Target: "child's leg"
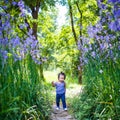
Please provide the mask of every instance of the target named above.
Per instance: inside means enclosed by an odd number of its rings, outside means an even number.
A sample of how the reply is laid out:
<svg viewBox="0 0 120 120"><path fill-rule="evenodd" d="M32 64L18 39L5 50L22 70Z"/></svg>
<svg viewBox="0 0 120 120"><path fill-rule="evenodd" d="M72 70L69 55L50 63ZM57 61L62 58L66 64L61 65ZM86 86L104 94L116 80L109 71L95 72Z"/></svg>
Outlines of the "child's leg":
<svg viewBox="0 0 120 120"><path fill-rule="evenodd" d="M56 105L59 109L60 98L60 95L58 94L56 94Z"/></svg>
<svg viewBox="0 0 120 120"><path fill-rule="evenodd" d="M63 108L66 108L66 104L65 93L63 93L61 97L63 106Z"/></svg>

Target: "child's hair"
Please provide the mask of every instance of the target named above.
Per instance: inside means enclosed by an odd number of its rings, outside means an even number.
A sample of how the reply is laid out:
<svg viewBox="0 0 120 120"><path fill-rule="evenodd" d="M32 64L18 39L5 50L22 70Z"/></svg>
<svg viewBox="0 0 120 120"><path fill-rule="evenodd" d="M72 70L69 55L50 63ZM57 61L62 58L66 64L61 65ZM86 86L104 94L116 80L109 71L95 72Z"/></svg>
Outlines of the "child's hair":
<svg viewBox="0 0 120 120"><path fill-rule="evenodd" d="M62 75L64 76L64 79L66 79L66 77L65 73L61 72L58 74L58 80L61 74Z"/></svg>

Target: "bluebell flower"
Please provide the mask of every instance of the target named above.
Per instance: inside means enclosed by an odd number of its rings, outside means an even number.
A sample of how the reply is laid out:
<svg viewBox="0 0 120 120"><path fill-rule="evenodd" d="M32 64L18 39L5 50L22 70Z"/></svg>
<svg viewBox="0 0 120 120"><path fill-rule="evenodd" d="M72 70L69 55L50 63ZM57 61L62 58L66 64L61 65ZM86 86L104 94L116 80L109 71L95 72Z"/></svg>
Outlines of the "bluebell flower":
<svg viewBox="0 0 120 120"><path fill-rule="evenodd" d="M108 2L114 3L118 0L108 0Z"/></svg>
<svg viewBox="0 0 120 120"><path fill-rule="evenodd" d="M21 28L19 29L24 29L24 25L22 24L18 26Z"/></svg>
<svg viewBox="0 0 120 120"><path fill-rule="evenodd" d="M14 6L18 3L14 1L12 3L13 7Z"/></svg>
<svg viewBox="0 0 120 120"><path fill-rule="evenodd" d="M115 21L114 21L109 24L109 28L113 31L116 31L117 30L117 26Z"/></svg>
<svg viewBox="0 0 120 120"><path fill-rule="evenodd" d="M4 51L2 51L2 55L4 60L6 60L8 58L8 54L7 56L8 52L6 50Z"/></svg>
<svg viewBox="0 0 120 120"><path fill-rule="evenodd" d="M92 57L95 58L96 54L94 50L91 54Z"/></svg>
<svg viewBox="0 0 120 120"><path fill-rule="evenodd" d="M116 19L120 18L120 9L118 9L114 11L114 16Z"/></svg>

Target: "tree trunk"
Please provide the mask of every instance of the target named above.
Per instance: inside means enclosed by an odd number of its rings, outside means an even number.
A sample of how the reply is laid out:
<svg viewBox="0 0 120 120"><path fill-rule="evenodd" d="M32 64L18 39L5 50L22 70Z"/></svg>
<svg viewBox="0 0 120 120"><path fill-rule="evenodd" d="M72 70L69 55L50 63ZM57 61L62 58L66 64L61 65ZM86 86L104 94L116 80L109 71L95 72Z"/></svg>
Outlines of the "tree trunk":
<svg viewBox="0 0 120 120"><path fill-rule="evenodd" d="M38 14L40 6L40 4L39 2L36 6L31 8L32 12L32 15L33 19L37 20L38 18ZM32 23L32 28L34 37L37 39L37 31L38 25L36 21Z"/></svg>
<svg viewBox="0 0 120 120"><path fill-rule="evenodd" d="M80 10L78 2L76 2L76 5L80 15L80 30L79 28L80 39L81 45L83 45L82 38L81 40L82 34L82 11Z"/></svg>
<svg viewBox="0 0 120 120"><path fill-rule="evenodd" d="M37 6L31 6L32 14L33 19L37 20L38 19L38 15L40 6L40 2L39 2L35 5ZM36 40L38 39L37 36L38 25L36 21L32 23L33 36L34 36ZM41 63L39 67L40 75L40 77L44 82L45 80L43 73L43 66Z"/></svg>
<svg viewBox="0 0 120 120"><path fill-rule="evenodd" d="M75 31L73 19L72 8L72 7L69 2L69 9L71 22L72 31L73 33L76 44L77 46L78 39L77 41L77 36Z"/></svg>
<svg viewBox="0 0 120 120"><path fill-rule="evenodd" d="M43 64L40 64L40 77L44 82L45 80L43 72Z"/></svg>
<svg viewBox="0 0 120 120"><path fill-rule="evenodd" d="M79 31L80 37L80 42L82 46L83 44L83 42L81 36L82 38L82 11L80 10L78 2L76 2L76 5L80 15L80 26L79 24L80 28L79 30L81 31ZM80 67L78 75L78 80L79 84L82 84L82 72L83 70L82 61L79 61ZM80 56L82 56L82 51L80 51Z"/></svg>
<svg viewBox="0 0 120 120"><path fill-rule="evenodd" d="M81 65L78 75L78 83L81 84L82 84L82 67Z"/></svg>
<svg viewBox="0 0 120 120"><path fill-rule="evenodd" d="M78 43L78 39L75 31L73 18L72 7L69 1L70 0L68 0L69 10L70 14L71 24L72 30L76 44L76 47ZM79 35L80 33L80 38L81 46L83 44L82 41L81 36L82 38L82 13L80 9L79 10L79 6L77 2L76 1L76 5L80 14L80 28ZM78 71L78 83L81 84L82 84L82 65L80 64L82 64L78 59L78 65L80 65L80 69ZM80 57L82 54L80 50L79 53Z"/></svg>

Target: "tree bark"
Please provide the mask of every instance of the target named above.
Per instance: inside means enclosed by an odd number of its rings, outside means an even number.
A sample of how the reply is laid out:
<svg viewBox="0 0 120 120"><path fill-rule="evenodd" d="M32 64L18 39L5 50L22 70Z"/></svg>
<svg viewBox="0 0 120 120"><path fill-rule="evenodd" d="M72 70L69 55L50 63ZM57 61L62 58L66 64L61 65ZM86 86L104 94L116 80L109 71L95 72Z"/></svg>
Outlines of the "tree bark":
<svg viewBox="0 0 120 120"><path fill-rule="evenodd" d="M38 25L36 20L38 19L38 15L40 6L40 0L39 0L36 5L37 6L33 6L31 5L30 7L32 11L32 16L35 21L32 23L33 36L34 36L36 40L38 39L37 36ZM43 73L43 65L40 65L39 68L40 73L40 77L44 82L45 80ZM29 28L28 27L28 29L29 29Z"/></svg>
<svg viewBox="0 0 120 120"><path fill-rule="evenodd" d="M76 5L80 15L80 29L79 33L80 35L80 39L81 45L83 45L82 38L81 40L82 34L82 11L80 10L78 2L76 2Z"/></svg>
<svg viewBox="0 0 120 120"><path fill-rule="evenodd" d="M43 64L40 64L40 77L44 82L45 80L43 72Z"/></svg>
<svg viewBox="0 0 120 120"><path fill-rule="evenodd" d="M71 23L72 30L76 44L77 45L78 44L78 40L76 32L74 26L74 22L73 18L72 7L69 1L70 0L68 0L69 10L70 15ZM79 7L78 3L76 1L76 5L78 10L80 14L80 31L79 29L80 38L81 46L83 43L81 38L82 36L82 12ZM78 70L78 83L81 84L82 84L82 69L83 69L81 64L82 64L78 59L78 65L80 65L80 70ZM82 54L80 50L79 53L80 57Z"/></svg>
<svg viewBox="0 0 120 120"><path fill-rule="evenodd" d="M36 6L32 6L31 8L32 12L32 16L34 20L37 20L38 18L38 14L40 6L40 1ZM36 21L34 23L33 21L32 28L34 37L37 39L37 31L38 25Z"/></svg>
<svg viewBox="0 0 120 120"><path fill-rule="evenodd" d="M83 44L83 42L81 36L82 38L82 11L80 10L78 2L76 2L76 4L78 11L80 15L80 27L79 31L80 37L80 42L82 46ZM82 84L82 74L83 70L82 61L79 61L80 67L78 75L78 80L79 84ZM80 56L82 56L82 51L80 51Z"/></svg>
<svg viewBox="0 0 120 120"><path fill-rule="evenodd" d="M77 36L75 31L73 18L72 9L72 7L69 3L69 9L71 22L72 31L73 33L76 44L77 46L78 39L77 41Z"/></svg>

